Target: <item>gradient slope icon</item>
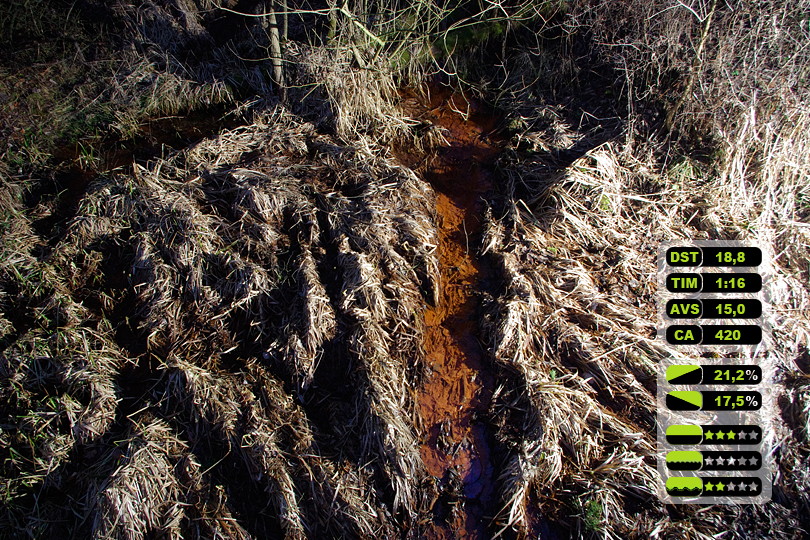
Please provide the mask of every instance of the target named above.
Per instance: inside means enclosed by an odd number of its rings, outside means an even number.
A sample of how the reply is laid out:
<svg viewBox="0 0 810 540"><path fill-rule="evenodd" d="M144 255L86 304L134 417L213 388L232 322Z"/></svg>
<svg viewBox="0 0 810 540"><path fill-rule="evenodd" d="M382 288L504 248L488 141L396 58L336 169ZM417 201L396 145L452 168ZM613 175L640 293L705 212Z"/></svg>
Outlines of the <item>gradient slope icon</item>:
<svg viewBox="0 0 810 540"><path fill-rule="evenodd" d="M674 384L700 384L702 381L702 370L701 366L695 365L675 365L667 367L666 376L667 382Z"/></svg>
<svg viewBox="0 0 810 540"><path fill-rule="evenodd" d="M666 405L671 410L675 410L696 411L702 409L703 401L701 392L695 391L673 391L666 394Z"/></svg>

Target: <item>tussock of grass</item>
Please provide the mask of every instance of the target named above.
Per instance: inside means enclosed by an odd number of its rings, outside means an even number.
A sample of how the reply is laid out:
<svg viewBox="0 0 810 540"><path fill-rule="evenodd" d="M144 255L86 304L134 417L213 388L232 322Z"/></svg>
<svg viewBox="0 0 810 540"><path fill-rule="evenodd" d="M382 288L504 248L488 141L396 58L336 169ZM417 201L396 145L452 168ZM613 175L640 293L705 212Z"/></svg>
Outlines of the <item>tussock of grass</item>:
<svg viewBox="0 0 810 540"><path fill-rule="evenodd" d="M214 535L276 534L299 538L321 533L371 536L414 524L425 508L421 487L424 474L418 451L413 395L402 390L419 384L422 324L416 308L436 291L435 229L428 188L371 142L358 149L345 147L279 109L249 127L222 134L168 160L133 167L131 175L115 174L92 182L45 264L16 250L25 238L37 242L24 225L10 250L35 272L50 272L47 277L19 275L20 261L9 255L3 283L32 282L19 298L30 298L42 284L60 283L60 290L44 294L43 307L64 296L68 312L61 324L73 328L60 346L69 359L86 350L88 366L78 370L56 362L54 375L80 386L86 410L72 411L67 434L58 428L49 444L67 436L58 457L74 468L115 439L126 449L124 461L96 466L90 484L80 484L70 513L89 522L94 535L186 534L192 524ZM26 489L8 494L26 516ZM223 486L217 503L201 490L206 486ZM91 345L80 344L90 331L77 325L95 320ZM108 339L125 346L126 352L106 346ZM249 514L227 528L229 516ZM10 197L7 207L12 215L17 203ZM270 507L257 514L261 499ZM28 494L43 487L35 480Z"/></svg>
<svg viewBox="0 0 810 540"><path fill-rule="evenodd" d="M96 507L92 528L92 535L100 537L142 537L149 534L160 534L168 538L180 538L179 522L183 517L183 509L180 500L180 486L174 477L171 459L182 451L182 443L173 436L169 427L160 421L134 426L127 438L125 457L95 497Z"/></svg>
<svg viewBox="0 0 810 540"><path fill-rule="evenodd" d="M632 530L634 519L622 510L627 500L644 501L652 497L655 469L643 459L651 454L654 446L645 434L653 424L654 396L636 378L652 378L654 364L661 353L650 337L650 327L640 326L635 306L618 291L611 295L600 281L613 273L634 271L596 266L600 258L573 243L574 235L564 244L554 241L555 235L529 220L522 209L513 206L509 215L499 223L492 223L486 240L508 280L506 295L495 303L495 326L489 330L501 384L493 403L493 420L499 427L503 444L513 449L500 481L504 507L499 519L502 526L526 530L530 528L530 509L540 505L542 515L552 516L563 510L558 506L559 491L581 496L597 491L610 518L605 527L618 533ZM583 234L581 221L562 225ZM554 254L544 248L555 246Z"/></svg>

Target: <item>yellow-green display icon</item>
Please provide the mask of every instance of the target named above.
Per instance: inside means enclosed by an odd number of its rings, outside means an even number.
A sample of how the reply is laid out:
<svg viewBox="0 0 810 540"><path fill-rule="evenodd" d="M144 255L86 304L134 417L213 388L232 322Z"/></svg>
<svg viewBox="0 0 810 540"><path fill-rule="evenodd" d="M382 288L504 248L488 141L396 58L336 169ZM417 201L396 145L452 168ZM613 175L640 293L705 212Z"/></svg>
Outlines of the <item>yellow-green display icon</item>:
<svg viewBox="0 0 810 540"><path fill-rule="evenodd" d="M677 410L696 411L701 409L703 405L703 397L701 392L695 391L673 391L666 394L666 405L671 410Z"/></svg>
<svg viewBox="0 0 810 540"><path fill-rule="evenodd" d="M701 478L697 477L671 477L666 480L666 490L668 494L672 496L690 497L701 496L703 489L703 482Z"/></svg>
<svg viewBox="0 0 810 540"><path fill-rule="evenodd" d="M672 470L691 471L696 471L701 469L703 465L703 457L700 451L670 451L666 457L666 464L668 468Z"/></svg>
<svg viewBox="0 0 810 540"><path fill-rule="evenodd" d="M692 444L700 444L703 440L703 430L701 426L695 425L672 425L667 427L666 432L666 439L668 443L681 445Z"/></svg>
<svg viewBox="0 0 810 540"><path fill-rule="evenodd" d="M702 368L698 365L673 365L668 367L667 366L666 377L668 383L675 384L700 384L702 381Z"/></svg>
<svg viewBox="0 0 810 540"><path fill-rule="evenodd" d="M666 262L671 266L699 266L702 262L702 253L700 248L693 246L687 247L673 247L668 249L666 253Z"/></svg>

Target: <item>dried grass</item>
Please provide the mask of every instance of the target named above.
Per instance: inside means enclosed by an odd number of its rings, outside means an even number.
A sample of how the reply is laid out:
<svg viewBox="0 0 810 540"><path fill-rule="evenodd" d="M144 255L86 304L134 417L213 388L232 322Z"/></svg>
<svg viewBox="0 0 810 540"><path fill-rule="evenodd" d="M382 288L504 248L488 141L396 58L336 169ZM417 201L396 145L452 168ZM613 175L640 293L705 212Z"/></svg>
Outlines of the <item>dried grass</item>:
<svg viewBox="0 0 810 540"><path fill-rule="evenodd" d="M160 421L134 427L126 443L126 453L118 467L99 490L92 526L92 535L98 538L137 539L153 535L169 538L182 538L179 527L183 514L183 508L179 501L180 487L173 473L171 458L183 451L183 443L174 437L169 427Z"/></svg>
<svg viewBox="0 0 810 540"><path fill-rule="evenodd" d="M656 474L652 456L655 397L650 391L657 363L664 355L681 354L654 341L657 318L654 307L655 259L659 242L682 238L736 238L755 242L767 253L774 254L773 311L767 315L774 332L772 356L779 371L790 373L807 340L807 290L796 278L807 256L807 243L799 239L805 227L796 218L796 197L804 188L798 177L808 178L805 161L782 153L753 175L740 162L712 181L684 165L665 177L647 165L650 161L621 153L615 142L596 147L569 165L559 168L541 154L507 153L501 164L507 177L505 203L493 209L483 246L498 261L507 280L507 294L493 303L488 333L502 381L493 403L493 421L498 423L502 444L511 449L499 483L503 507L497 519L503 530L531 531L530 509L539 505L542 514L561 517L569 512L560 504L567 500L594 501L607 517L597 525L600 536L623 538L641 523L662 535L682 524L668 522L652 504ZM708 537L714 519L728 519L708 513L692 519L694 537ZM593 531L594 523L578 513L570 525L581 534ZM762 138L773 150L794 151L784 137ZM767 510L786 528L796 523L776 507ZM627 504L647 509L638 514L627 514ZM779 468L800 483L786 461ZM783 234L793 239L790 247L779 242Z"/></svg>
<svg viewBox="0 0 810 540"><path fill-rule="evenodd" d="M225 133L168 159L133 166L131 175L117 173L91 183L49 261L64 270L64 283L43 308L70 291L63 317L73 325L94 320L94 328L71 333L62 345L73 355L87 355L87 366L58 368L60 375L82 389L81 405L70 405L67 435L57 430L39 459L76 468L84 459L69 452L78 445L103 458L73 488L83 503L74 509L98 537L142 538L150 535L243 537L280 534L294 539L317 535L390 536L415 524L426 503L418 489L425 475L418 450L413 396L401 389L415 386L422 363L420 305L435 295L438 268L430 193L411 172L396 165L383 148L370 141L356 148L346 147L278 108L248 127ZM20 279L10 273L22 262L34 268L40 263L13 248L4 271L5 283ZM118 439L125 452L120 462L113 461L110 443ZM62 283L49 265L46 283ZM38 239L21 226L20 238ZM346 371L335 370L335 363L345 361Z"/></svg>
<svg viewBox="0 0 810 540"><path fill-rule="evenodd" d="M279 107L271 107L248 126L219 134L177 154L116 171L91 183L62 234L46 247L34 224L47 210L23 206L24 183L2 179L0 266L0 399L5 417L0 439L3 501L9 508L0 525L42 536L245 538L262 537L417 537L428 522L437 489L418 455L421 429L411 389L418 387L424 361L422 307L440 298L434 191L393 159L384 144L397 140L428 154L448 141L436 126L414 138L415 122L396 111L396 74L383 54L361 67L353 44L319 47L288 42L290 98L299 112L333 127L333 137ZM762 46L746 46L797 7L781 7L735 39L722 40L746 21L734 2L717 14L716 49L702 61L693 95L676 110L674 126L684 135L703 130L715 137L717 161L659 159L662 147L640 142L641 95L629 95L625 145L599 134L591 119L577 126L560 102L545 102L534 93L537 72L567 84L579 66L567 56L554 68L547 53L517 55L506 62L500 102L514 105L515 136L497 164L502 179L492 200L480 253L496 263L504 291L489 301L482 327L498 380L488 421L497 444L498 504L489 531L498 536L527 536L548 521L578 536L711 538L721 529L738 538L750 533L796 535L810 508L807 466L810 408L807 379L810 164L806 139L810 118L802 96L784 90L806 83L806 46L796 46L794 26ZM683 518L654 501L654 381L659 359L676 352L654 340L655 255L660 241L733 237L758 243L773 261L770 323L781 417L772 419L779 448L776 501L759 509L707 508ZM262 94L269 90L264 75L239 63L179 62L175 53L207 38L204 13L213 3L172 3L185 17L172 17L170 3L116 4L138 40L139 56L115 76L114 97L125 103L135 88L148 88L145 114L175 114L199 104L231 101L234 73ZM701 27L687 5L651 4L613 25L616 6L576 2L558 20L570 31L586 24L607 43L633 43L622 58L628 91L648 87L675 103L681 85L666 93L665 67L687 77L693 69L681 59ZM425 76L416 60L401 69L415 83ZM744 66L755 52L757 65L736 79L727 66ZM752 92L761 73L767 73L767 91ZM705 15L709 4L697 1L692 9ZM121 116L122 132L138 118ZM713 87L710 70L723 74Z"/></svg>

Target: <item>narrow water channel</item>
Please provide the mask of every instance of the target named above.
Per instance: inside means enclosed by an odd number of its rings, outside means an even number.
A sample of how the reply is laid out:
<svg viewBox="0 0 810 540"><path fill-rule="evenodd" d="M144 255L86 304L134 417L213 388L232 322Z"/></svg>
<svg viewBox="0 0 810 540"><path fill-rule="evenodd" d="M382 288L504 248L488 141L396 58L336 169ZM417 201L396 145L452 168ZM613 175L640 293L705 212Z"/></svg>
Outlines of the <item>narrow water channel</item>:
<svg viewBox="0 0 810 540"><path fill-rule="evenodd" d="M492 187L488 166L492 163L499 149L486 138L495 123L494 118L460 96L443 92L433 92L429 103L421 105L420 118L442 128L449 144L438 149L421 172L437 193L437 211L439 223L438 254L440 264L441 286L438 304L428 307L425 315L426 331L424 344L429 371L424 386L419 390L418 407L426 432L420 452L429 473L438 479L442 490L452 492L451 484L461 485L461 501L441 501L437 504L457 505L464 510L452 512L447 508L436 508L435 515L445 514L446 524L437 519L428 536L434 538L485 538L484 519L493 495L493 468L484 426L478 419L489 407L494 381L478 337L480 292L486 289L494 272L478 255L485 208L483 197Z"/></svg>

